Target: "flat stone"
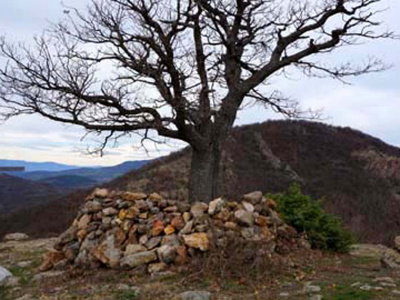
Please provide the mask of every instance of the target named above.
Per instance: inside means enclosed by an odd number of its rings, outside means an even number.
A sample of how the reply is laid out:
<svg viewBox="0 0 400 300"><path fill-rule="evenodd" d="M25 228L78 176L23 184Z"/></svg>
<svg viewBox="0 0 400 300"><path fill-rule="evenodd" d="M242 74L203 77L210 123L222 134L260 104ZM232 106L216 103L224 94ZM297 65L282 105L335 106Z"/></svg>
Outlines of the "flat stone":
<svg viewBox="0 0 400 300"><path fill-rule="evenodd" d="M108 196L109 192L107 189L103 188L96 188L93 193L94 196L100 198L106 198Z"/></svg>
<svg viewBox="0 0 400 300"><path fill-rule="evenodd" d="M157 256L155 252L153 251L145 251L147 252L142 252L134 254L124 256L121 260L121 266L126 267L134 268L154 261L157 260Z"/></svg>
<svg viewBox="0 0 400 300"><path fill-rule="evenodd" d="M23 295L23 296L16 299L17 300L34 300L37 298L32 298L34 297L30 294L25 294L27 295Z"/></svg>
<svg viewBox="0 0 400 300"><path fill-rule="evenodd" d="M288 297L291 295L287 292L282 292L278 295L281 297Z"/></svg>
<svg viewBox="0 0 400 300"><path fill-rule="evenodd" d="M3 239L5 242L10 241L21 241L29 239L29 236L27 234L23 233L8 233L10 234L6 234Z"/></svg>
<svg viewBox="0 0 400 300"><path fill-rule="evenodd" d="M97 201L88 201L84 206L88 213L96 213L102 210L102 205Z"/></svg>
<svg viewBox="0 0 400 300"><path fill-rule="evenodd" d="M350 250L349 254L353 256L360 257L367 257L380 259L389 248L383 245L367 244L355 244L350 247Z"/></svg>
<svg viewBox="0 0 400 300"><path fill-rule="evenodd" d="M386 282L380 282L379 284L384 287L396 287L398 286L394 283Z"/></svg>
<svg viewBox="0 0 400 300"><path fill-rule="evenodd" d="M116 215L120 212L118 210L112 207L109 207L102 210L102 211L105 216L111 216Z"/></svg>
<svg viewBox="0 0 400 300"><path fill-rule="evenodd" d="M211 297L211 293L206 291L188 291L181 294L180 295L180 299L183 300L209 300Z"/></svg>
<svg viewBox="0 0 400 300"><path fill-rule="evenodd" d="M166 235L170 235L174 233L175 232L175 228L171 225L167 225L169 226L165 227L164 232Z"/></svg>
<svg viewBox="0 0 400 300"><path fill-rule="evenodd" d="M226 222L225 224L224 222L224 227L229 230L236 230L238 226L235 222Z"/></svg>
<svg viewBox="0 0 400 300"><path fill-rule="evenodd" d="M126 248L124 253L126 254L124 255L129 255L147 251L147 248L142 245L136 244L128 244Z"/></svg>
<svg viewBox="0 0 400 300"><path fill-rule="evenodd" d="M79 220L77 224L78 229L85 229L90 222L91 220L91 216L87 214L84 214Z"/></svg>
<svg viewBox="0 0 400 300"><path fill-rule="evenodd" d="M150 238L148 242L146 244L147 249L150 250L154 249L156 247L160 244L162 239L164 238L160 236L156 237L154 237Z"/></svg>
<svg viewBox="0 0 400 300"><path fill-rule="evenodd" d="M204 212L208 209L208 205L204 203L200 202L197 202L192 205L190 212L194 218L198 218L204 215Z"/></svg>
<svg viewBox="0 0 400 300"><path fill-rule="evenodd" d="M147 195L144 193L139 192L137 193L129 192L125 192L123 195L123 199L127 201L133 201L145 199L147 198Z"/></svg>
<svg viewBox="0 0 400 300"><path fill-rule="evenodd" d="M193 220L189 221L188 221L183 228L179 233L182 234L188 234L192 232L193 226Z"/></svg>
<svg viewBox="0 0 400 300"><path fill-rule="evenodd" d="M378 277L372 280L375 282L381 282L394 283L394 282L393 278L389 277Z"/></svg>
<svg viewBox="0 0 400 300"><path fill-rule="evenodd" d="M235 217L238 221L240 223L246 226L252 226L254 223L254 217L252 213L244 210L242 209L235 211Z"/></svg>
<svg viewBox="0 0 400 300"><path fill-rule="evenodd" d="M148 198L149 200L154 201L159 201L163 200L163 198L160 194L156 193L151 193Z"/></svg>
<svg viewBox="0 0 400 300"><path fill-rule="evenodd" d="M319 293L321 291L321 287L316 285L308 284L307 284L305 288L305 292L308 293Z"/></svg>
<svg viewBox="0 0 400 300"><path fill-rule="evenodd" d="M243 195L243 200L244 200L253 204L257 204L257 203L261 202L263 195L261 191L256 191L254 192L253 192Z"/></svg>
<svg viewBox="0 0 400 300"><path fill-rule="evenodd" d="M251 213L253 213L255 209L253 205L251 203L244 201L243 200L242 204L245 210Z"/></svg>
<svg viewBox="0 0 400 300"><path fill-rule="evenodd" d="M158 263L154 263L149 265L148 268L148 272L151 274L159 273L165 271L168 267L168 265L166 263L162 262Z"/></svg>
<svg viewBox="0 0 400 300"><path fill-rule="evenodd" d="M369 291L373 288L368 284L363 284L365 285L360 286L360 290Z"/></svg>
<svg viewBox="0 0 400 300"><path fill-rule="evenodd" d="M206 233L195 233L188 235L184 235L182 236L186 245L190 247L199 249L203 251L207 251L209 249L210 245L209 239Z"/></svg>
<svg viewBox="0 0 400 300"><path fill-rule="evenodd" d="M20 261L22 262L18 262L16 265L17 267L24 268L29 266L34 262L30 261Z"/></svg>
<svg viewBox="0 0 400 300"><path fill-rule="evenodd" d="M36 274L33 278L33 281L36 282L40 282L51 279L60 278L65 277L65 272L63 271L46 271L48 272L44 272Z"/></svg>

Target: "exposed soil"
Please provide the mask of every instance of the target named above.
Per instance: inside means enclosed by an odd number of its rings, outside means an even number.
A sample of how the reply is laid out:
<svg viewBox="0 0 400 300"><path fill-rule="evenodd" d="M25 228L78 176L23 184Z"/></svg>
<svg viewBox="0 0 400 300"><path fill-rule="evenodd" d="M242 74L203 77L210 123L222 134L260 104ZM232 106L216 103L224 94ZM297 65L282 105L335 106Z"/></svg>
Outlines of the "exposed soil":
<svg viewBox="0 0 400 300"><path fill-rule="evenodd" d="M25 295L31 295L31 299L57 299L61 300L74 299L129 299L180 299L180 294L185 291L197 290L208 291L212 293L211 299L219 300L226 299L312 299L320 294L325 299L345 300L356 299L400 299L400 295L395 293L400 290L400 271L382 268L380 264L378 255L364 256L339 255L314 251L296 253L280 258L280 264L272 264L267 276L257 279L245 274L242 279L236 280L231 279L228 275L223 278L207 277L207 270L193 272L193 269L177 270L153 277L148 275L141 269L127 271L109 270L72 270L55 277L38 282L33 279L42 256L54 244L54 239L44 239L32 241L0 243L0 265L10 270L19 280L19 284L13 287L0 287L0 299L4 300L15 299ZM320 291L306 293L310 284L321 288ZM391 277L381 282L375 281L383 277ZM22 266L21 262L30 263Z"/></svg>

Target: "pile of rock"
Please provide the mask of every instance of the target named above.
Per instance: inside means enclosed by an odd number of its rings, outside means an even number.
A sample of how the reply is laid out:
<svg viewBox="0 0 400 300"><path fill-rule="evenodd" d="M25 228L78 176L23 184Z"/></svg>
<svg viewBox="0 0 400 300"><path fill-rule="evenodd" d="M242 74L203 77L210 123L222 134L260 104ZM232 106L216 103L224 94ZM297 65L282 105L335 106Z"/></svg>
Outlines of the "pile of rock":
<svg viewBox="0 0 400 300"><path fill-rule="evenodd" d="M202 252L225 246L229 240L250 241L258 242L268 245L269 254L276 252L283 253L302 247L308 247L308 243L294 229L283 222L276 211L276 204L273 200L264 198L261 192L254 192L243 196L242 202L229 201L219 198L209 203L197 203L191 204L167 199L156 193L150 194L127 192L110 192L105 189L96 189L85 201L71 227L60 236L52 251L48 253L40 269L44 271L51 269L60 269L69 265L97 268L103 265L113 268L133 268L147 264L150 274L164 269L170 264L179 265L187 263L190 258Z"/></svg>

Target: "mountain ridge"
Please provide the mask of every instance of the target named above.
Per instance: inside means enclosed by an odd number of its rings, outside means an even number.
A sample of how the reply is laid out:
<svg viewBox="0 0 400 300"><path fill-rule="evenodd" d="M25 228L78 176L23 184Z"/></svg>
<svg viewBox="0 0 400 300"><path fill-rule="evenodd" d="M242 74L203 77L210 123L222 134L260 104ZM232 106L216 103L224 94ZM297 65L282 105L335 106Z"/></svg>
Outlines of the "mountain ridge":
<svg viewBox="0 0 400 300"><path fill-rule="evenodd" d="M400 149L385 143L378 139L347 127L335 127L321 123L301 121L268 121L268 122L238 127L233 130L224 147L223 158L223 195L234 198L245 193L257 190L264 192L279 192L285 190L294 182L300 182L304 192L317 199L325 198L324 208L339 217L357 236L359 241L366 242L391 244L394 236L400 232L400 222L398 218L400 211L400 164ZM112 189L151 192L158 191L173 199L187 199L187 186L191 151L187 148L151 162L137 170L128 173L102 186ZM70 195L62 201L28 211L21 211L0 220L8 231L23 231L28 228L25 224L13 224L12 220L23 217L34 220L34 214L46 217L63 209L62 216L46 224L60 232L67 226L83 201L85 195L89 190L80 194ZM29 227L30 232L35 234L39 232L37 228ZM5 228L0 233L5 233Z"/></svg>

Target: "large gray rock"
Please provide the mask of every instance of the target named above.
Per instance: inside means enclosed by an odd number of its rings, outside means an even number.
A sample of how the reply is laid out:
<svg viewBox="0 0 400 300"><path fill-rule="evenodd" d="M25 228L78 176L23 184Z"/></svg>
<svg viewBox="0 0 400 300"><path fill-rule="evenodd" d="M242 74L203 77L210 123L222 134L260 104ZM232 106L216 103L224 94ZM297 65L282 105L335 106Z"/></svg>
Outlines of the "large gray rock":
<svg viewBox="0 0 400 300"><path fill-rule="evenodd" d="M12 273L3 267L0 266L0 285L1 285L5 282L7 278L12 277Z"/></svg>
<svg viewBox="0 0 400 300"><path fill-rule="evenodd" d="M165 263L168 264L169 264L173 263L177 255L175 247L170 245L164 245L157 249L157 254L160 260Z"/></svg>
<svg viewBox="0 0 400 300"><path fill-rule="evenodd" d="M206 291L189 291L182 293L180 296L181 300L209 300L211 296L211 293Z"/></svg>
<svg viewBox="0 0 400 300"><path fill-rule="evenodd" d="M9 233L11 234L6 234L3 239L5 242L10 241L21 241L29 239L29 236L27 234L23 233Z"/></svg>
<svg viewBox="0 0 400 300"><path fill-rule="evenodd" d="M254 217L252 213L244 210L242 209L239 210L234 213L236 219L242 224L249 227L253 225L254 223Z"/></svg>
<svg viewBox="0 0 400 300"><path fill-rule="evenodd" d="M142 252L134 254L124 256L121 260L121 266L126 267L134 268L154 261L157 260L157 256L155 252L153 251L144 251L146 252Z"/></svg>
<svg viewBox="0 0 400 300"><path fill-rule="evenodd" d="M261 191L256 191L254 192L253 192L246 194L243 196L243 200L244 200L253 204L257 204L261 202L263 195Z"/></svg>

